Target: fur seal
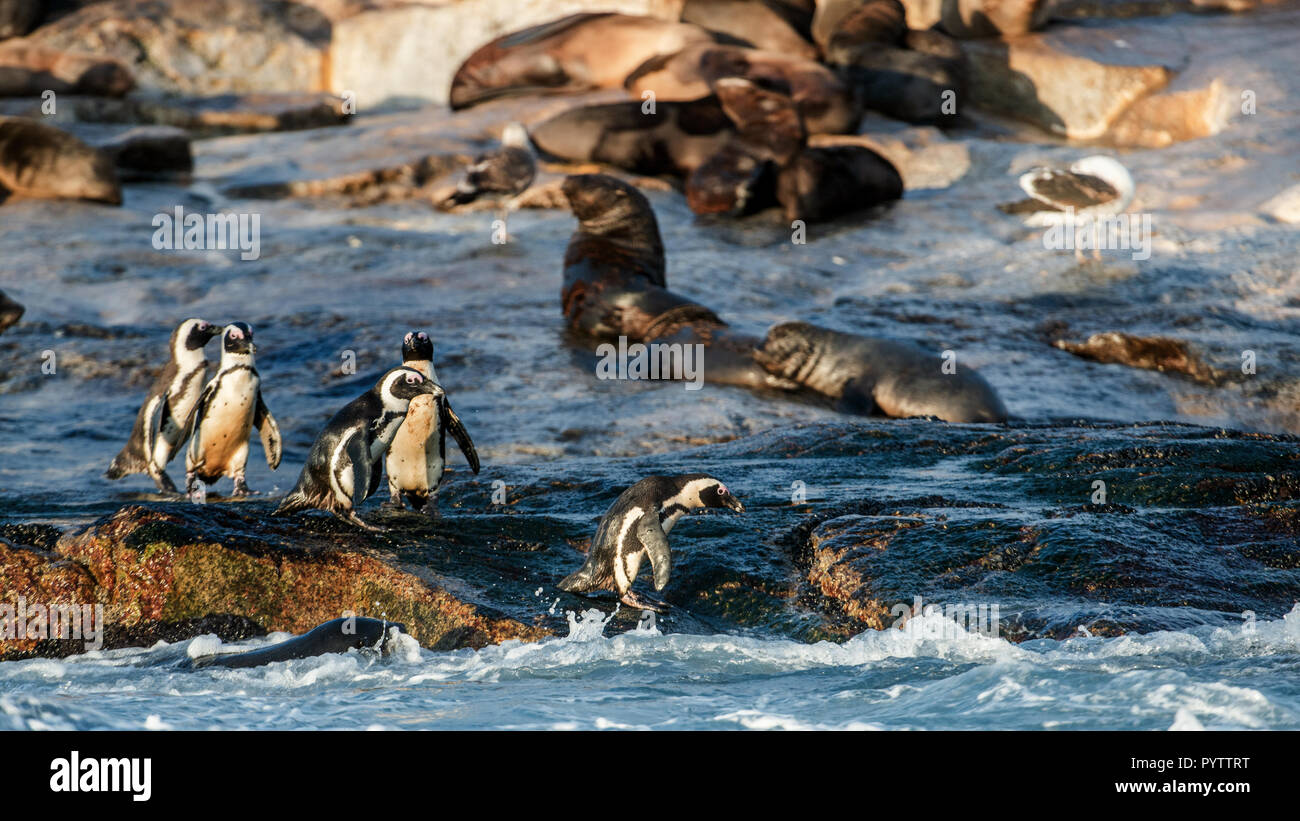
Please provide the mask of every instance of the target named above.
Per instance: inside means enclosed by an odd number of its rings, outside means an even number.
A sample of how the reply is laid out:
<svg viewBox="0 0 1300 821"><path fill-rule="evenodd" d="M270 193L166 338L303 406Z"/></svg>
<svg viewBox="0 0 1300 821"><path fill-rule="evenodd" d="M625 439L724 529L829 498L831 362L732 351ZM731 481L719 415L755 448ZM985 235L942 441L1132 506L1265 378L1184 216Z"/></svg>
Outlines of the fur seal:
<svg viewBox="0 0 1300 821"><path fill-rule="evenodd" d="M344 617L325 622L304 634L274 645L241 653L220 654L194 658L183 666L193 669L212 667L235 668L251 668L276 662L305 658L332 653L344 653L351 649L364 650L373 648L388 653L393 641L391 630L407 633L405 624L364 617Z"/></svg>
<svg viewBox="0 0 1300 821"><path fill-rule="evenodd" d="M900 0L819 0L812 24L812 37L828 60L837 49L870 43L900 45L907 30L906 11Z"/></svg>
<svg viewBox="0 0 1300 821"><path fill-rule="evenodd" d="M37 198L81 199L121 205L122 193L114 165L110 157L64 131L35 121L22 118L0 117L0 203L9 195Z"/></svg>
<svg viewBox="0 0 1300 821"><path fill-rule="evenodd" d="M713 42L714 36L698 25L623 14L599 12L575 14L502 36L479 48L463 62L453 77L449 95L450 108L457 111L495 98L527 94L553 94L621 87L628 75L645 61L657 55L676 52L695 42Z"/></svg>
<svg viewBox="0 0 1300 821"><path fill-rule="evenodd" d="M411 400L421 395L433 395L441 400L443 393L440 387L415 369L400 366L387 372L370 390L347 405L332 417L315 440L295 487L283 498L274 515L284 515L313 508L325 510L363 529L378 531L384 529L366 524L356 513L356 508L379 489L384 456L405 418Z"/></svg>
<svg viewBox="0 0 1300 821"><path fill-rule="evenodd" d="M666 289L664 249L654 213L646 197L632 186L606 174L570 175L561 187L579 224L566 249L561 300L568 327L581 336L608 341L624 335L631 342L656 342L707 345L707 366L703 370L706 381L755 388L789 388L792 384L771 374L752 360L758 338L731 329L712 310Z"/></svg>
<svg viewBox="0 0 1300 821"><path fill-rule="evenodd" d="M772 327L755 358L772 372L839 401L844 411L867 414L877 412L894 417L933 416L949 422L1006 422L1007 411L991 386L975 370L960 367L951 375L943 372L941 359L913 345L829 330L798 321Z"/></svg>
<svg viewBox="0 0 1300 821"><path fill-rule="evenodd" d="M809 133L853 133L862 115L851 89L830 69L815 61L776 52L768 52L741 47L704 43L690 46L678 52L650 59L627 78L626 89L638 96L652 90L658 100L683 100L700 98L716 91L717 82L725 78L741 77L765 88L786 93L795 103Z"/></svg>
<svg viewBox="0 0 1300 821"><path fill-rule="evenodd" d="M0 44L0 96L42 96L46 90L60 94L80 94L105 97L122 97L134 88L135 80L128 68L117 60L97 55L68 52L31 43L24 40L11 40Z"/></svg>
<svg viewBox="0 0 1300 821"><path fill-rule="evenodd" d="M25 311L25 307L7 296L3 291L0 291L0 333L2 333L20 320Z"/></svg>
<svg viewBox="0 0 1300 821"><path fill-rule="evenodd" d="M235 498L252 494L246 483L245 472L249 449L249 436L254 426L258 429L267 463L272 470L278 469L281 458L281 439L278 426L261 395L261 379L254 362L255 348L251 326L243 322L235 322L225 328L222 337L222 353L218 371L205 387L188 421L185 435L191 440L186 455L186 494L197 504L206 500L206 487L225 475L233 478Z"/></svg>
<svg viewBox="0 0 1300 821"><path fill-rule="evenodd" d="M743 505L718 479L703 473L678 476L653 476L645 478L623 491L602 517L583 566L560 582L559 588L568 592L582 593L615 589L624 605L638 609L658 611L664 602L649 602L631 591L643 559L648 558L653 571L655 591L662 591L669 581L671 561L667 535L681 517L692 510L704 507L725 508L740 513L744 511Z"/></svg>
<svg viewBox="0 0 1300 821"><path fill-rule="evenodd" d="M954 40L937 31L908 31L898 46L873 41L849 42L837 37L827 54L828 62L835 64L846 81L855 87L865 108L908 122L945 125L956 123L958 117L955 101L961 98L965 90L966 65L964 55Z"/></svg>
<svg viewBox="0 0 1300 821"><path fill-rule="evenodd" d="M176 487L165 471L165 467L184 440L187 424L202 391L207 362L203 350L209 340L221 333L221 327L197 318L189 318L180 323L172 333L169 344L169 361L155 381L137 415L131 435L106 472L106 478L116 480L133 473L149 473L160 492L175 493Z"/></svg>
<svg viewBox="0 0 1300 821"><path fill-rule="evenodd" d="M734 128L714 96L679 102L658 101L652 112L644 113L641 102L632 101L577 107L561 113L533 127L530 132L534 144L548 155L575 162L600 162L634 173L650 176L665 174L684 176L719 150L730 140Z"/></svg>
<svg viewBox="0 0 1300 821"><path fill-rule="evenodd" d="M900 198L904 191L901 176L890 162L872 150L858 146L806 147L802 120L789 97L760 87L748 80L736 77L719 80L715 89L725 112L737 123L737 139L687 177L686 188L687 202L695 213L727 212L738 216L779 202L787 220L821 221Z"/></svg>
<svg viewBox="0 0 1300 821"><path fill-rule="evenodd" d="M452 435L474 474L479 474L480 464L476 450L462 422L444 395L440 396L418 396L411 400L405 419L388 450L386 468L390 498L388 506L401 509L404 497L415 510L426 510L431 515L437 515L436 494L442 481L446 460L446 433ZM433 366L433 344L427 333L413 330L404 337L402 349L403 366L414 368L435 384L440 384Z"/></svg>

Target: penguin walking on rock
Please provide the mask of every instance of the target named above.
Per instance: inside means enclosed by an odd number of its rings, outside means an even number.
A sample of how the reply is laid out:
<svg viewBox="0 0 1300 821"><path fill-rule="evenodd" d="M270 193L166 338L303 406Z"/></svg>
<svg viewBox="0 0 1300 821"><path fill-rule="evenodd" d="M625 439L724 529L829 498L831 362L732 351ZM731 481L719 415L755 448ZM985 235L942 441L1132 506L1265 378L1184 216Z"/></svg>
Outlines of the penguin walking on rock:
<svg viewBox="0 0 1300 821"><path fill-rule="evenodd" d="M116 480L130 474L147 473L154 481L159 491L166 493L177 493L176 487L165 471L165 467L183 443L187 421L203 389L207 363L203 348L211 339L221 333L221 327L199 318L189 318L180 323L172 333L169 346L170 358L162 372L155 380L144 403L139 410L129 439L105 473L106 478Z"/></svg>
<svg viewBox="0 0 1300 821"><path fill-rule="evenodd" d="M479 474L480 462L473 443L460 419L451 407L444 391L441 395L418 396L411 400L405 421L398 430L388 451L386 462L390 500L385 505L401 510L404 497L416 511L425 510L431 516L437 514L436 493L441 483L446 463L446 434L451 433L474 474ZM412 331L405 336L402 348L403 366L413 368L435 384L440 384L433 367L433 344L428 334L422 331Z"/></svg>
<svg viewBox="0 0 1300 821"><path fill-rule="evenodd" d="M603 516L583 566L558 584L561 589L570 592L589 592L601 590L617 590L622 603L634 608L658 611L665 603L643 599L631 591L643 558L649 557L656 591L662 591L668 582L670 573L670 554L667 535L679 519L691 510L703 507L726 508L739 513L744 511L743 505L718 479L703 473L678 476L650 476L636 483L621 494Z"/></svg>
<svg viewBox="0 0 1300 821"><path fill-rule="evenodd" d="M411 400L420 396L432 396L441 401L444 397L442 388L414 368L398 367L387 372L370 390L347 405L332 417L315 440L295 487L280 503L274 514L283 515L313 508L325 510L359 527L373 531L384 530L366 523L357 516L356 508L377 490L381 480L384 456L405 419Z"/></svg>
<svg viewBox="0 0 1300 821"><path fill-rule="evenodd" d="M206 385L188 422L187 431L190 441L186 456L186 492L193 503L205 503L206 487L226 475L234 480L234 497L242 497L254 492L247 487L245 472L249 449L249 439L252 428L258 429L267 463L274 471L281 461L281 439L278 426L262 397L260 376L254 364L255 347L251 327L242 321L227 325L222 336L222 352L218 372Z"/></svg>

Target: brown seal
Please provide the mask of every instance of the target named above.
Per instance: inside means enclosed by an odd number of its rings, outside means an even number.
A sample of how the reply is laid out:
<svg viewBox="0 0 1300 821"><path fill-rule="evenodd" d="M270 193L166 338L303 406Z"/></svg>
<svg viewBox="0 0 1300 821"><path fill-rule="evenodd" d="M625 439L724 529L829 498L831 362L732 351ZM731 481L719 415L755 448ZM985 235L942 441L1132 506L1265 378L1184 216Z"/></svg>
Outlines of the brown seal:
<svg viewBox="0 0 1300 821"><path fill-rule="evenodd" d="M449 104L454 111L503 96L566 93L621 86L628 75L647 60L661 54L676 52L695 42L713 42L714 36L698 25L613 13L580 13L502 36L477 49L457 70L450 89Z"/></svg>
<svg viewBox="0 0 1300 821"><path fill-rule="evenodd" d="M683 102L658 102L652 112L645 111L640 100L578 107L561 113L531 128L530 137L538 149L554 157L575 162L600 162L643 175L667 174L684 176L719 150L730 140L734 127L714 96Z"/></svg>
<svg viewBox="0 0 1300 821"><path fill-rule="evenodd" d="M851 89L830 69L815 61L785 54L742 47L704 43L690 46L677 52L648 60L627 78L625 87L638 97L652 91L658 101L696 99L715 92L720 79L740 77L766 88L783 92L794 101L809 133L853 133L861 117L861 110Z"/></svg>
<svg viewBox="0 0 1300 821"><path fill-rule="evenodd" d="M798 28L801 21L797 10L774 0L685 0L680 17L681 21L697 24L709 30L731 36L758 49L781 53L813 61L819 57L818 49Z"/></svg>
<svg viewBox="0 0 1300 821"><path fill-rule="evenodd" d="M112 159L105 153L89 146L72 135L53 127L29 119L2 117L0 121L0 200L9 195L20 197L82 199L121 205L122 193Z"/></svg>

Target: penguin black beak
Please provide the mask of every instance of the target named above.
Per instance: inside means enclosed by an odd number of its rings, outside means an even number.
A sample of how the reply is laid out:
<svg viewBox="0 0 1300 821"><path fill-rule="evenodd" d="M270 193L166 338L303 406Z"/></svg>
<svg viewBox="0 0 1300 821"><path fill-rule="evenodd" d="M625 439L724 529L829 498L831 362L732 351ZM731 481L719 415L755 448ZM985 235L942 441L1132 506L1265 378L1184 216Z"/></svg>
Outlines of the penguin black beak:
<svg viewBox="0 0 1300 821"><path fill-rule="evenodd" d="M730 509L737 513L744 513L744 507L740 500L733 495L729 495L727 501L726 506Z"/></svg>

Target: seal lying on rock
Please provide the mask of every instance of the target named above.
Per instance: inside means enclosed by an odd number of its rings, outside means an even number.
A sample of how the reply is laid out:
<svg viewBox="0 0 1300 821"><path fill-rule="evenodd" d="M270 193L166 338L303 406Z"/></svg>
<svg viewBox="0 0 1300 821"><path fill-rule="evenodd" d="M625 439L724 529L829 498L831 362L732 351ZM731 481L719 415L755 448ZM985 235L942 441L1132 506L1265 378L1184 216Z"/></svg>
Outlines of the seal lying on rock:
<svg viewBox="0 0 1300 821"><path fill-rule="evenodd" d="M186 666L193 670L210 667L241 668L257 667L275 662L304 658L331 653L344 653L351 649L372 649L389 652L396 640L390 631L407 632L405 624L364 617L339 618L323 623L305 634L271 646L242 653L204 656L190 660Z"/></svg>
<svg viewBox="0 0 1300 821"><path fill-rule="evenodd" d="M652 91L658 100L686 100L700 98L716 91L716 84L724 78L741 77L763 87L783 92L794 101L809 133L853 133L863 113L852 90L830 69L815 61L783 54L733 46L705 43L690 46L674 54L657 57L646 62L628 77L624 87L638 97Z"/></svg>
<svg viewBox="0 0 1300 821"><path fill-rule="evenodd" d="M839 400L843 410L860 414L882 413L892 417L934 416L949 422L1005 422L1007 411L991 386L972 369L959 367L945 374L942 358L909 344L829 330L796 321L772 327L755 358L776 375L787 378L824 395Z"/></svg>
<svg viewBox="0 0 1300 821"><path fill-rule="evenodd" d="M686 181L686 197L695 213L725 212L740 215L779 202L787 220L821 221L901 198L903 191L902 177L888 160L864 146L805 147L806 132L801 118L791 98L740 78L725 78L716 83L716 92L725 112L737 124L737 139L694 171Z"/></svg>
<svg viewBox="0 0 1300 821"><path fill-rule="evenodd" d="M134 77L126 66L114 59L98 55L80 54L33 44L24 40L0 43L0 96L42 96L47 90L59 94L80 94L110 97L120 97L131 91L135 84Z"/></svg>
<svg viewBox="0 0 1300 821"><path fill-rule="evenodd" d="M22 118L0 117L0 202L10 195L23 197L81 199L121 205L122 193L112 159L107 154L91 147L70 134L39 122Z"/></svg>
<svg viewBox="0 0 1300 821"><path fill-rule="evenodd" d="M803 323L778 324L763 341L731 328L710 309L667 290L663 244L649 200L633 187L606 174L568 176L562 188L579 223L565 253L562 306L570 330L598 340L624 336L631 342L685 343L705 345L703 376L706 381L748 387L810 392L836 400L843 411L861 414L881 413L893 416L934 416L953 422L1005 421L1007 412L990 386L968 367L945 373L944 360L905 343L874 339L819 328Z"/></svg>
<svg viewBox="0 0 1300 821"><path fill-rule="evenodd" d="M682 102L659 101L652 112L644 112L640 101L632 101L577 107L561 113L533 127L529 135L537 148L554 157L575 162L600 162L643 175L666 174L684 176L722 148L731 138L734 127L714 96Z"/></svg>
<svg viewBox="0 0 1300 821"><path fill-rule="evenodd" d="M620 87L629 74L647 60L658 55L676 52L695 42L713 42L714 36L697 25L615 13L579 13L499 37L476 50L458 69L453 78L448 98L453 111L505 96L564 93Z"/></svg>
<svg viewBox="0 0 1300 821"><path fill-rule="evenodd" d="M720 32L746 42L759 49L778 52L803 59L816 60L819 51L799 30L800 23L798 10L775 0L685 0L680 18L684 22L693 23L715 32Z"/></svg>

